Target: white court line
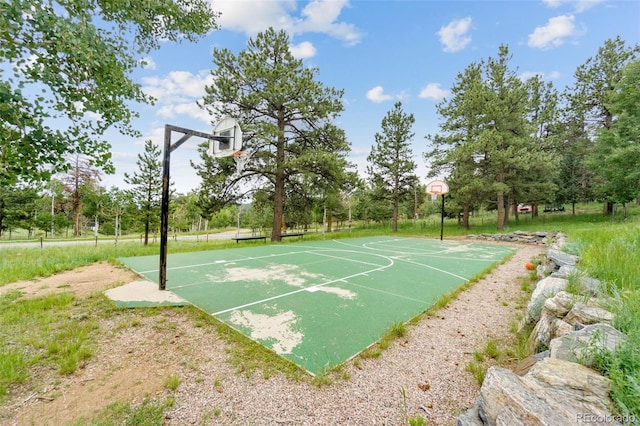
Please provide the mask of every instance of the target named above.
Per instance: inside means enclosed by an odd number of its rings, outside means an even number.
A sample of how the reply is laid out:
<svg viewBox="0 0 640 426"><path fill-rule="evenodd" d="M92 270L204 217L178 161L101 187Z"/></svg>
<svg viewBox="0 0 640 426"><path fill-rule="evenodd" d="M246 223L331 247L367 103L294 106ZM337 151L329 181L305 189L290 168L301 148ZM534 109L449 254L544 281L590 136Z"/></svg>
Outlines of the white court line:
<svg viewBox="0 0 640 426"><path fill-rule="evenodd" d="M421 266L430 269L461 279L465 281L467 281L471 278L467 278L438 268L420 263L400 258L396 258L396 260Z"/></svg>
<svg viewBox="0 0 640 426"><path fill-rule="evenodd" d="M241 309L258 304L267 302L299 293L304 291L308 291L308 288L314 287L316 288L325 286L336 282L340 282L346 280L359 276L386 269L394 264L393 260L389 258L390 264L388 265L382 266L371 270L365 271L348 276L329 281L321 284L317 284L312 286L303 288L286 293L275 296L252 302L242 305L216 312L211 314L214 316L219 315L239 309Z"/></svg>
<svg viewBox="0 0 640 426"><path fill-rule="evenodd" d="M474 245L474 243L470 243L463 245L455 245L457 246L434 251L421 250L407 251L399 251L393 248L381 248L371 247L371 245L398 241L402 241L405 239L393 239L395 240L376 241L378 242L365 243L360 246L353 244L349 244L334 240L335 242L349 246L358 248L361 247L368 250L384 252L390 252L394 253L393 257L399 259L398 255L429 256L427 257L451 260L477 261L482 262L496 262L498 259L493 258L489 259L484 259L463 257L437 256L441 254L454 253L458 250L453 250L451 249L460 247L464 248L469 247ZM484 252L481 248L464 251L468 253ZM410 240L420 240L414 238Z"/></svg>
<svg viewBox="0 0 640 426"><path fill-rule="evenodd" d="M429 303L426 301L417 299L402 295L382 290L362 285L353 283L354 282L347 282L347 284L357 287L364 288L364 289L389 295L391 296L409 300L421 303Z"/></svg>
<svg viewBox="0 0 640 426"><path fill-rule="evenodd" d="M338 256L332 255L316 252L309 252L309 253L317 256L321 256L341 260L346 260L350 262L363 264L371 266L385 266L369 262L351 259L346 259L342 257ZM351 253L364 254L370 256L382 257L384 259L390 261L390 264L385 267L390 267L393 263L392 257L373 253L369 253L351 250L346 250L334 249L332 250L324 250L322 251L341 252L346 252Z"/></svg>
<svg viewBox="0 0 640 426"><path fill-rule="evenodd" d="M349 261L347 262L358 263L376 267L375 269L363 272L361 274L365 274L369 272L373 272L391 267L394 263L393 259L387 256L368 253L369 256L374 256L381 257L389 262L387 265L380 265L373 263L344 258L337 256L333 256L310 251L299 251L292 254L298 254L302 253L311 254L317 256L325 257ZM195 282L173 287L170 288L174 289L185 288L201 285L209 281L202 281L200 282ZM321 286L347 279L343 277L329 282L311 286L305 289ZM349 250L334 250L329 251L344 251L348 252L363 253ZM252 260L258 258L248 258L242 260Z"/></svg>
<svg viewBox="0 0 640 426"><path fill-rule="evenodd" d="M224 260L219 260L205 263L189 265L179 266L168 268L166 270L178 270L182 269L195 268L205 266L209 266L217 264L229 263L234 262L241 262L249 260L259 260L267 258L271 258L276 257L293 255L307 252L305 251L296 251L294 252L288 252L280 254L271 254L263 256L253 257L249 257L236 259ZM160 269L154 269L152 270L143 271L137 272L141 274L154 272L158 272Z"/></svg>
<svg viewBox="0 0 640 426"><path fill-rule="evenodd" d="M360 248L365 249L371 251L392 252L394 255L403 254L418 255L436 253L441 251L435 252L424 250L404 251L400 251L394 248L381 248L371 247L371 245L376 244L388 243L393 242L399 241L403 241L406 239L392 239L394 240L389 240L366 243L359 245L345 243L337 240L333 240L334 242L348 246Z"/></svg>
<svg viewBox="0 0 640 426"><path fill-rule="evenodd" d="M393 256L392 258L400 261L417 265L430 269L461 279L465 281L469 281L469 278L463 277L454 273L447 271L428 265L408 260L401 258L402 257ZM336 240L333 240L340 243L346 245L354 247L358 247L357 245L342 243ZM397 239L393 240L388 240L385 242L396 241L402 241L402 239ZM379 249L375 248L373 249L367 247L368 250L378 250L382 251L384 249ZM368 242L362 245L364 247ZM387 251L392 251L391 249Z"/></svg>

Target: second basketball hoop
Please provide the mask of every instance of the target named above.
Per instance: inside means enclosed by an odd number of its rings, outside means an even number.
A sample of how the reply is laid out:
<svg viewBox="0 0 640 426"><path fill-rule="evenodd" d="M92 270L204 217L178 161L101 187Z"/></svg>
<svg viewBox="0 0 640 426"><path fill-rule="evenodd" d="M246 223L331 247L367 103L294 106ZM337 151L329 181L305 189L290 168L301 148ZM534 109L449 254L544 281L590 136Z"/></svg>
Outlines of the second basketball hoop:
<svg viewBox="0 0 640 426"><path fill-rule="evenodd" d="M449 186L445 181L436 179L431 181L426 185L425 190L426 194L436 195L434 196L447 194L449 191Z"/></svg>

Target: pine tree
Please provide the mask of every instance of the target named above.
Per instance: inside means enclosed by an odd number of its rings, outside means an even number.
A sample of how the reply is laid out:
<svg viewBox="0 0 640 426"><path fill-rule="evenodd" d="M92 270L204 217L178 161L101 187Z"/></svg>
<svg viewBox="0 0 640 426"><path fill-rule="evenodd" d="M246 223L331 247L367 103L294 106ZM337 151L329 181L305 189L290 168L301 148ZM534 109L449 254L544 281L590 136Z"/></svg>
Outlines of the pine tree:
<svg viewBox="0 0 640 426"><path fill-rule="evenodd" d="M143 153L138 155L138 160L135 162L139 169L131 175L125 173L124 178L125 182L133 187L129 191L134 202L138 207L139 217L144 226L144 245L148 245L148 238L151 226L157 224L159 220L160 214L162 190L162 169L161 152L160 148L154 145L150 139L145 142L145 148Z"/></svg>
<svg viewBox="0 0 640 426"><path fill-rule="evenodd" d="M562 152L571 157L562 162L565 168L560 172L565 176L572 177L573 186L562 190L571 197L573 205L577 201L595 198L594 180L602 182L602 176L598 177L593 174L594 169L590 167L588 163L593 151L596 135L602 129L610 129L615 117L608 104L608 98L622 77L622 72L626 65L637 59L640 54L640 46L627 46L621 38L605 40L595 56L587 59L574 73L575 83L565 91L565 131ZM612 200L605 204L605 213L609 213L612 207Z"/></svg>
<svg viewBox="0 0 640 426"><path fill-rule="evenodd" d="M203 210L210 210L238 200L244 196L249 186L258 187L273 193L273 222L271 234L272 241L280 241L287 193L294 182L303 182L318 177L326 188L338 191L343 179L349 145L342 130L331 123L343 109L341 101L343 91L324 86L316 80L317 69L304 66L301 60L294 58L289 48L289 37L285 31L277 32L271 28L249 40L247 48L236 56L227 49L214 49L213 85L207 87L202 106L212 113L232 116L238 120L245 136L243 150L252 154L243 172L235 175L232 159L207 160L196 170L203 180L199 193Z"/></svg>
<svg viewBox="0 0 640 426"><path fill-rule="evenodd" d="M374 134L375 142L367 159L367 171L370 183L373 188L374 193L378 194L392 205L392 226L393 232L397 232L397 225L399 214L399 205L408 195L413 196L413 188L417 181L415 171L417 166L413 158L413 154L410 143L415 134L411 131L415 120L413 114L408 114L403 111L401 102L396 102L392 111L391 109L383 119L381 124L382 132Z"/></svg>

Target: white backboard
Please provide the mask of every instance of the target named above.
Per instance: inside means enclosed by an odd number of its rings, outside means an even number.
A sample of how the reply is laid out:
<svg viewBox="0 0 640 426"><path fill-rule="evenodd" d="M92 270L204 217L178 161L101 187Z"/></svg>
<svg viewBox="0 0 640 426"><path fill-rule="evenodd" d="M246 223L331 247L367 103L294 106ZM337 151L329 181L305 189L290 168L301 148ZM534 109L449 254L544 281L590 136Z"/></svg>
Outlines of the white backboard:
<svg viewBox="0 0 640 426"><path fill-rule="evenodd" d="M225 117L217 123L213 131L214 136L228 137L228 141L210 140L208 154L213 157L216 158L231 156L242 148L242 131L236 120L230 117Z"/></svg>

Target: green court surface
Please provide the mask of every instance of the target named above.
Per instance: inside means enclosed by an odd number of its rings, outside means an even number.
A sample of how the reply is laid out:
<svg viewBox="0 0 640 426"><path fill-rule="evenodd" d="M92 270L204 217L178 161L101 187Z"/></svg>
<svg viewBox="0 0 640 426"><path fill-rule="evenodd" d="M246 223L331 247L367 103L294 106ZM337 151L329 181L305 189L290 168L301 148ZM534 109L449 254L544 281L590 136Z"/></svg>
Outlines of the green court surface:
<svg viewBox="0 0 640 426"><path fill-rule="evenodd" d="M167 261L167 289L312 373L317 374L352 357L380 339L392 325L407 321L426 310L443 295L454 290L488 267L502 260L515 250L509 247L423 239L390 237L386 236L246 247L236 249L170 254ZM119 259L127 266L152 281L158 282L158 255Z"/></svg>

